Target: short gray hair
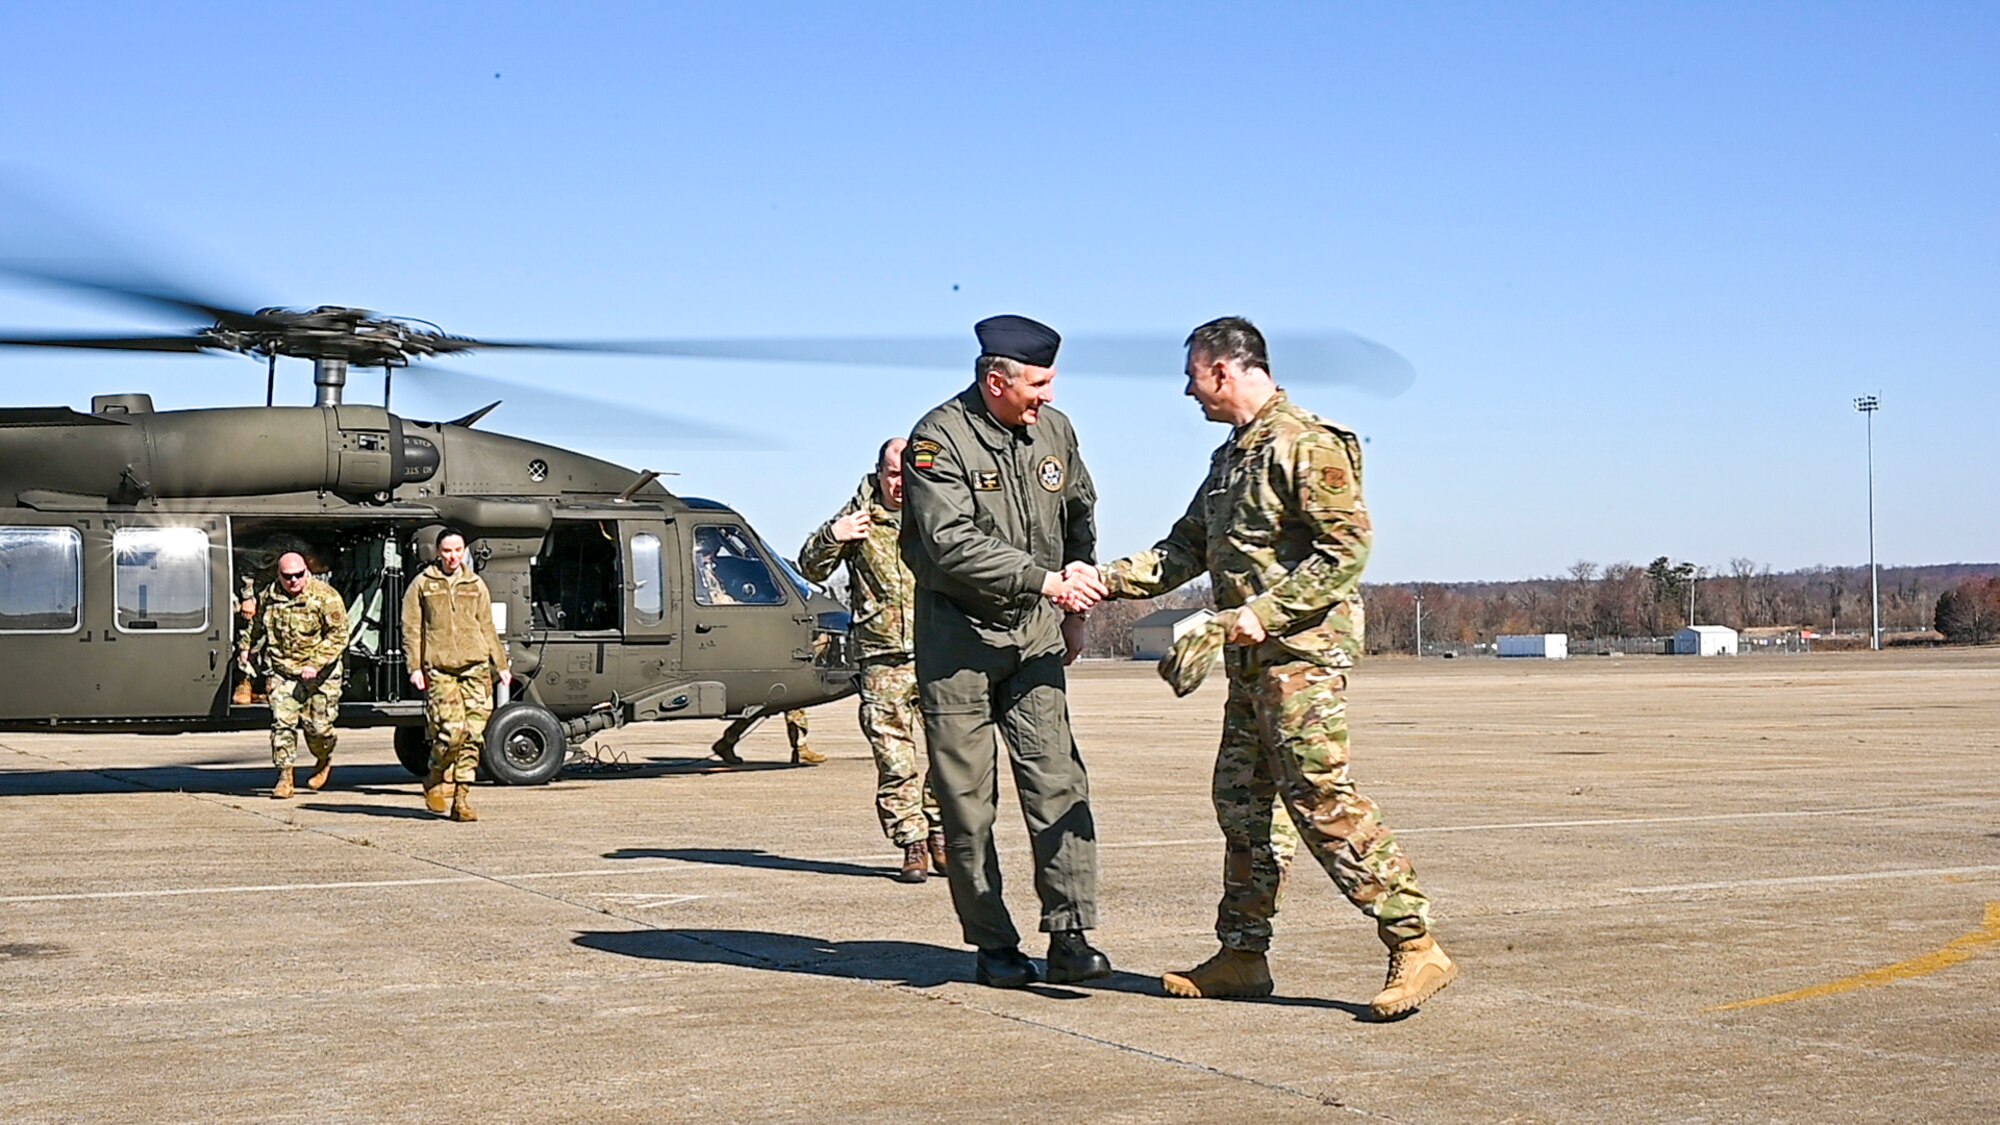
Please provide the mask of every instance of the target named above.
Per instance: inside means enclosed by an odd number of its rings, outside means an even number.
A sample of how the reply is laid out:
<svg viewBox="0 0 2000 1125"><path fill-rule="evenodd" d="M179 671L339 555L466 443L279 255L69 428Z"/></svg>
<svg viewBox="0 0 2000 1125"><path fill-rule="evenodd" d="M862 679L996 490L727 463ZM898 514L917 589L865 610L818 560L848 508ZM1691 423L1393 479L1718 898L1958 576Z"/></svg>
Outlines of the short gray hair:
<svg viewBox="0 0 2000 1125"><path fill-rule="evenodd" d="M983 382L987 375L996 372L1004 374L1009 385L1018 380L1025 372L1026 366L1021 362L1008 357L989 354L981 354L975 364L975 379Z"/></svg>
<svg viewBox="0 0 2000 1125"><path fill-rule="evenodd" d="M1239 361L1244 368L1270 371L1264 335L1245 317L1222 317L1203 324L1192 331L1185 342L1192 355L1208 360Z"/></svg>

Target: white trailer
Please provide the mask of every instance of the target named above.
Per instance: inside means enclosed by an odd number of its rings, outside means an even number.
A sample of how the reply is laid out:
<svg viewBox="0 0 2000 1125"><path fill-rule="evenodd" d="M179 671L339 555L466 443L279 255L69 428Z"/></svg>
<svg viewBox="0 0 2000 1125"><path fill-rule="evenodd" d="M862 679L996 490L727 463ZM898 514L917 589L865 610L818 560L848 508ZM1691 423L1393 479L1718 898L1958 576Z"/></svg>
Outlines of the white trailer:
<svg viewBox="0 0 2000 1125"><path fill-rule="evenodd" d="M1525 635L1502 635L1497 638L1497 654L1501 657L1510 657L1556 659L1566 659L1568 655L1567 635L1560 633Z"/></svg>
<svg viewBox="0 0 2000 1125"><path fill-rule="evenodd" d="M1159 660L1169 652L1175 642L1188 633L1201 628L1214 615L1210 610L1197 608L1182 608L1156 611L1137 620L1133 625L1134 660Z"/></svg>
<svg viewBox="0 0 2000 1125"><path fill-rule="evenodd" d="M1716 625L1694 625L1680 630L1674 635L1672 652L1677 655L1696 655L1700 656L1737 655L1739 650L1739 637L1737 631L1729 627Z"/></svg>

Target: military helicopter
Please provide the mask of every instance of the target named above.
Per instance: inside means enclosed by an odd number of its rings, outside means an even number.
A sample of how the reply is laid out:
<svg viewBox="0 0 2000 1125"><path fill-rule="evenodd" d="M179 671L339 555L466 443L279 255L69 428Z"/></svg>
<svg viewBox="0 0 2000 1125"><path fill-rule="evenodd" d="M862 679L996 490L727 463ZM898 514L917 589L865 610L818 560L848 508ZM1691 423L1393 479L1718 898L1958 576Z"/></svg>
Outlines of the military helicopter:
<svg viewBox="0 0 2000 1125"><path fill-rule="evenodd" d="M388 409L394 373L433 358L509 348L964 369L970 339L884 338L645 341L497 341L450 335L429 323L341 306L240 310L128 263L84 269L8 257L0 245L0 273L202 321L203 327L169 335L0 334L0 347L246 355L267 361L265 405L160 411L145 393L94 394L87 413L67 407L0 407L0 664L0 729L170 733L251 729L269 724L269 705L237 693L234 644L239 598L271 581L278 555L295 550L347 600L351 630L340 724L352 727L394 726L397 757L415 775L427 770L422 699L409 684L398 617L404 587L445 526L463 530L495 599L495 621L516 675L517 697L496 708L488 725L484 770L502 784L545 784L562 770L569 746L632 721L741 717L836 700L856 690L846 609L806 581L727 503L670 493L658 473L479 428L496 403L449 421L416 421ZM1408 361L1374 342L1338 332L1299 340L1293 352L1337 380L1392 395L1410 382ZM1111 374L1178 370L1174 346L1158 337L1106 337L1072 343L1064 361ZM313 407L274 406L279 359L310 361L316 393ZM345 400L351 370L383 371L382 406Z"/></svg>
<svg viewBox="0 0 2000 1125"><path fill-rule="evenodd" d="M855 690L846 609L805 581L727 504L669 493L656 473L477 428L491 406L447 422L421 421L344 399L349 371L367 367L390 374L422 359L484 349L635 350L625 345L482 341L350 307L240 311L168 285L78 276L13 266L11 273L203 318L207 326L177 335L4 335L0 346L246 354L269 361L266 406L158 411L143 392L93 395L88 413L65 407L0 407L0 664L0 728L176 733L266 726L269 706L232 691L238 597L271 581L277 555L297 550L349 603L351 627L341 725L394 727L398 759L415 774L427 768L422 699L409 684L398 618L404 585L447 525L462 530L495 597L495 622L516 673L517 697L495 709L483 768L503 784L546 783L562 769L569 744L633 721L737 716L832 701ZM280 357L310 360L317 394L311 408L270 405Z"/></svg>

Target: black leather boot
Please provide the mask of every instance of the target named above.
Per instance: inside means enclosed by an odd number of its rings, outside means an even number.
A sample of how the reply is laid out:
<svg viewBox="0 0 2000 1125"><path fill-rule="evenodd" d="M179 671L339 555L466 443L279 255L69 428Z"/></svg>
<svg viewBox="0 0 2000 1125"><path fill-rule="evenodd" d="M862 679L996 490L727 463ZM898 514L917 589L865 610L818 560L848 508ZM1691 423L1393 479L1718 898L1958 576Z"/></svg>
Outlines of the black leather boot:
<svg viewBox="0 0 2000 1125"><path fill-rule="evenodd" d="M1047 960L1047 980L1053 984L1068 983L1108 978L1112 971L1111 964L1105 954L1089 945L1082 930L1051 932Z"/></svg>
<svg viewBox="0 0 2000 1125"><path fill-rule="evenodd" d="M997 949L980 949L976 956L976 981L980 984L997 988L1021 988L1039 981L1040 975L1033 961L1020 952L1016 946Z"/></svg>

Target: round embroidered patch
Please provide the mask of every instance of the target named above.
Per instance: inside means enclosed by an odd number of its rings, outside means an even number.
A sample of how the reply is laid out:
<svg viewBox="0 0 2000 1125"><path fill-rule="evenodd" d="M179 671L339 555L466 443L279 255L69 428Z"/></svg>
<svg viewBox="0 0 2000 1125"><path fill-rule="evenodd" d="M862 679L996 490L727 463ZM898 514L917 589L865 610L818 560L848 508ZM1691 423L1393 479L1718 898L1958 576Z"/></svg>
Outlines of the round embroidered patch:
<svg viewBox="0 0 2000 1125"><path fill-rule="evenodd" d="M1056 457L1052 455L1044 458L1040 463L1037 472L1040 484L1046 491L1057 492L1062 488L1065 477L1063 463Z"/></svg>

